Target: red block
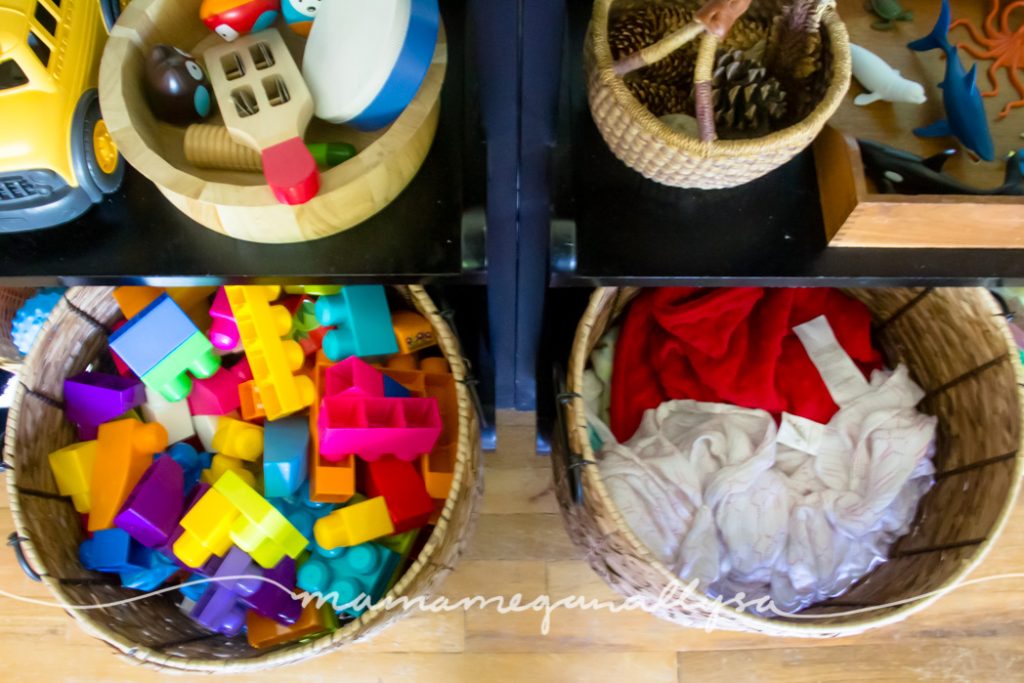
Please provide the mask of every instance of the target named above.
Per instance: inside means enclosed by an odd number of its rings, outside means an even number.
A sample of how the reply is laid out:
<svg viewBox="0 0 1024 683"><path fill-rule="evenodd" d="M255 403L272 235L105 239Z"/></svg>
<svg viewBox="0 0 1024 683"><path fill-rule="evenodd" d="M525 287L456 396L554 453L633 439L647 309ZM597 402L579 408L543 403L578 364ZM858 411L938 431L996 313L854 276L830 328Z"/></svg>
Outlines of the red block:
<svg viewBox="0 0 1024 683"><path fill-rule="evenodd" d="M379 496L384 497L396 534L426 525L434 509L433 503L418 472L414 463L399 460L391 456L385 456L375 461L361 464L361 470L363 478L363 491L368 498Z"/></svg>
<svg viewBox="0 0 1024 683"><path fill-rule="evenodd" d="M212 377L193 381L193 388L188 397L189 408L192 415L225 415L239 408L240 402L238 387L239 383L238 377L231 371L227 370L222 367Z"/></svg>

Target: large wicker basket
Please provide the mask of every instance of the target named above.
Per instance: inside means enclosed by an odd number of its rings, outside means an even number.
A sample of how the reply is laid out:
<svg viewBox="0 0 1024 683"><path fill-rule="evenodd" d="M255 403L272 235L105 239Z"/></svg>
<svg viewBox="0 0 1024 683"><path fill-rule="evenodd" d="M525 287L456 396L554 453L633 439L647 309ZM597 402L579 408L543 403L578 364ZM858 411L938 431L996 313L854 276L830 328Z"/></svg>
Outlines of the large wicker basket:
<svg viewBox="0 0 1024 683"><path fill-rule="evenodd" d="M111 608L77 611L76 606L107 602L138 594L121 587L117 577L84 571L76 555L81 536L79 519L69 500L58 495L46 454L73 441L74 434L61 409L63 378L83 370L105 350L111 325L121 316L108 288L75 288L58 305L24 366L6 434L6 461L15 468L7 477L11 508L25 557L55 596L85 631L109 643L129 660L163 669L214 672L243 672L299 661L369 637L408 613L401 610L384 611L375 607L334 633L314 640L258 650L250 647L244 637L229 639L203 630L178 610L166 595ZM433 323L437 337L457 382L459 413L459 442L452 488L442 513L422 552L388 595L413 597L430 593L449 572L470 535L482 489L479 428L465 380L467 372L455 337L422 287L394 287L405 300Z"/></svg>
<svg viewBox="0 0 1024 683"><path fill-rule="evenodd" d="M850 83L851 61L847 30L835 10L834 0L821 0L823 44L830 51L829 70L819 76L829 80L824 96L808 116L793 125L759 138L705 142L674 130L661 121L636 99L614 68L608 33L609 19L614 7L630 0L595 0L584 51L588 96L593 119L612 152L627 165L651 180L670 186L701 189L714 189L738 186L756 179L784 164L810 145L841 103ZM754 0L747 14L753 17L774 15L784 4L783 0ZM697 8L697 0L660 0Z"/></svg>
<svg viewBox="0 0 1024 683"><path fill-rule="evenodd" d="M705 626L714 614L717 627L781 636L830 637L853 634L905 619L956 586L983 559L1003 529L1018 492L1024 459L1021 455L1021 360L994 299L984 289L884 289L849 291L874 313L876 338L890 364L906 363L915 381L927 392L919 408L939 418L935 484L922 501L910 532L894 544L889 559L843 595L802 612L816 618L766 618L725 608L718 611L713 600L696 593L655 614L664 619L688 626ZM627 525L603 484L590 443L582 398L567 395L564 419L568 432L567 457L553 458L559 500L570 536L585 552L590 565L617 593L655 600L669 589L685 596L684 583L652 555ZM580 323L569 363L568 390L579 393L589 354L606 329L616 322L638 290L606 288L596 290ZM572 500L581 487L580 502Z"/></svg>
<svg viewBox="0 0 1024 683"><path fill-rule="evenodd" d="M31 297L35 290L30 288L0 288L0 368L11 371L16 370L20 366L23 359L12 338L12 323L16 313L26 300Z"/></svg>

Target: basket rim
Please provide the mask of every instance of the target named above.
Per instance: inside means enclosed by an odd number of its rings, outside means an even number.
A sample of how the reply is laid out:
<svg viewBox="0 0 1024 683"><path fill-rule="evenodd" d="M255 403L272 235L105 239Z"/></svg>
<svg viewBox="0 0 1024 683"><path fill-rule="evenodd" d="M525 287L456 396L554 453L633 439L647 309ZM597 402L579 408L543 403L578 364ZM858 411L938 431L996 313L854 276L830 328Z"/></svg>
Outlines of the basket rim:
<svg viewBox="0 0 1024 683"><path fill-rule="evenodd" d="M594 58L594 65L586 64L589 98L592 102L594 89L599 87L608 92L617 104L631 115L632 123L667 146L684 153L701 158L746 157L758 155L771 148L805 147L804 139L809 133L815 136L839 108L849 88L852 75L852 63L849 34L837 11L833 0L820 0L825 7L822 20L830 40L829 46L833 55L830 84L823 98L807 117L787 127L758 138L703 141L675 130L664 123L637 100L621 78L614 72L612 55L608 37L608 26L611 8L616 0L595 0L592 17L588 27L584 50L590 50Z"/></svg>
<svg viewBox="0 0 1024 683"><path fill-rule="evenodd" d="M459 435L452 485L438 521L420 553L384 598L403 595L408 586L429 566L438 571L449 568L436 561L445 540L452 540L458 553L468 540L479 506L482 493L481 448L477 418L466 382L467 369L457 338L421 285L392 285L397 289L407 291L415 308L431 322L437 335L438 343L450 365L455 384L459 409ZM62 585L45 571L39 571L42 581L84 632L112 646L129 662L166 671L218 673L239 673L276 667L322 655L370 636L365 632L389 613L376 604L356 619L333 632L310 641L283 645L266 653L242 659L194 658L176 657L133 642L86 615L64 590ZM41 570L47 566L33 543L21 505L18 484L18 466L17 432L19 408L32 383L32 371L44 354L37 344L25 364L10 411L5 436L5 452L9 461L16 464L7 476L7 490L16 531L22 539L21 546L31 566ZM83 289L111 289L113 288L71 288L65 293L40 333L40 340L45 339L62 316L75 308L71 300ZM464 524L448 527L458 504L469 507ZM462 496L463 481L470 476L476 479Z"/></svg>
<svg viewBox="0 0 1024 683"><path fill-rule="evenodd" d="M581 467L583 485L591 488L608 514L617 531L630 545L630 551L647 562L670 585L684 593L685 583L665 565L656 558L627 523L605 486L587 432L588 428L582 391L584 370L587 365L587 349L594 322L606 307L620 302L619 293L623 291L627 301L640 292L639 288L602 287L594 291L577 329L570 360L568 377L571 413L569 438L572 449L595 467ZM870 629L897 623L925 609L961 583L965 577L982 563L1006 526L1019 498L1024 472L1024 429L1021 428L1020 441L1013 463L1012 480L1009 493L988 535L968 561L964 561L954 574L926 598L899 606L883 616L870 616L819 626L811 623L787 621L754 615L748 612L720 610L721 619L745 631L753 631L781 637L826 637L856 635ZM1012 363L1017 380L1018 411L1024 423L1024 365L1020 361ZM692 592L687 596L700 608L719 613L718 602L699 592ZM1009 328L1004 325L999 327L1010 361L1020 356ZM996 302L981 288L973 288L987 295L976 299L992 316L1001 316L1002 312ZM587 507L585 496L578 507Z"/></svg>

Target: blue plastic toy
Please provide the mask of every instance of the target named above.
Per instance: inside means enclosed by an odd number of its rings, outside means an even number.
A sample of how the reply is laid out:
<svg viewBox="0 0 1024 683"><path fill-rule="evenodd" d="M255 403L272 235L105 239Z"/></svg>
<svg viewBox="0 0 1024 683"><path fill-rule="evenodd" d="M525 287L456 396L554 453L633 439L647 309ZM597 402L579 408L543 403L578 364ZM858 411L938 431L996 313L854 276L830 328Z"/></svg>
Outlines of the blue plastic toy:
<svg viewBox="0 0 1024 683"><path fill-rule="evenodd" d="M194 573L180 586L179 591L184 597L196 602L200 599L205 592L211 586L216 584L206 581L198 583L206 578L202 574Z"/></svg>
<svg viewBox="0 0 1024 683"><path fill-rule="evenodd" d="M313 22L322 0L282 0L281 5L283 19L295 33L308 38Z"/></svg>
<svg viewBox="0 0 1024 683"><path fill-rule="evenodd" d="M22 305L16 313L12 321L11 333L14 344L21 355L27 355L30 351L48 317L65 292L67 288L45 288L38 291Z"/></svg>
<svg viewBox="0 0 1024 683"><path fill-rule="evenodd" d="M186 398L193 387L187 371L199 378L209 378L221 365L212 345L176 303L167 294L163 294L135 316L110 337L110 347L146 385L159 392L166 400L174 402Z"/></svg>
<svg viewBox="0 0 1024 683"><path fill-rule="evenodd" d="M384 396L392 398L409 398L412 394L407 388L389 376L385 375L383 380L384 384Z"/></svg>
<svg viewBox="0 0 1024 683"><path fill-rule="evenodd" d="M357 618L366 608L379 600L386 591L389 582L400 560L399 554L379 544L370 542L346 548L334 558L326 558L315 554L300 567L297 576L297 586L301 589L333 601L336 611Z"/></svg>
<svg viewBox="0 0 1024 683"><path fill-rule="evenodd" d="M184 489L186 496L199 483L202 471L211 467L213 454L205 452L199 453L191 444L180 442L168 448L167 454L182 467L184 474Z"/></svg>
<svg viewBox="0 0 1024 683"><path fill-rule="evenodd" d="M177 565L161 553L148 548L144 548L148 564L147 568L135 571L120 572L121 581L124 587L145 591L155 590L162 585L174 574L179 570Z"/></svg>
<svg viewBox="0 0 1024 683"><path fill-rule="evenodd" d="M273 421L267 422L264 429L264 449L263 460L264 482L264 496L268 498L289 496L295 493L307 478L308 468L308 449L310 437L309 419L299 415Z"/></svg>
<svg viewBox="0 0 1024 683"><path fill-rule="evenodd" d="M323 341L323 351L330 360L338 361L349 356L380 356L394 354L398 351L385 291L382 285L356 285L344 287L339 294L320 297L316 304L316 316L321 325L338 327L325 335Z"/></svg>
<svg viewBox="0 0 1024 683"><path fill-rule="evenodd" d="M327 515L339 506L335 504L314 502L309 499L309 480L303 482L299 489L291 496L270 499L271 504L284 515L293 526L304 536L309 539L314 539L313 529L316 520Z"/></svg>
<svg viewBox="0 0 1024 683"><path fill-rule="evenodd" d="M79 550L79 558L83 566L87 569L100 572L121 573L141 572L150 568L151 558L151 551L130 537L127 532L117 528L96 531L92 538L82 541Z"/></svg>
<svg viewBox="0 0 1024 683"><path fill-rule="evenodd" d="M987 162L994 159L994 147L976 76L977 68L974 64L966 74L955 48L947 39L951 18L949 0L943 0L940 15L931 33L925 37L910 43L908 47L913 51L943 50L946 56L945 76L939 87L943 89L943 100L947 117L925 127L913 130L916 136L929 138L953 135L969 150Z"/></svg>

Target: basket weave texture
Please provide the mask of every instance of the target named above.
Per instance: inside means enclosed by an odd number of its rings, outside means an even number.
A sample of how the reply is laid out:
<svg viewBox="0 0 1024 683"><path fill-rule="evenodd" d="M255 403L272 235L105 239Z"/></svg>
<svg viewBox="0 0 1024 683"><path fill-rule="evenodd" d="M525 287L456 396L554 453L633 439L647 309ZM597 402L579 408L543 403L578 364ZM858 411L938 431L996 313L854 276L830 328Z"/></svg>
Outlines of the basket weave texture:
<svg viewBox="0 0 1024 683"><path fill-rule="evenodd" d="M250 647L244 637L229 639L206 631L179 611L166 595L109 608L77 611L76 606L104 603L139 594L121 587L117 577L84 571L79 562L80 521L68 498L59 497L47 459L50 452L74 441L74 431L64 417L61 402L64 377L81 372L106 349L110 325L122 317L108 288L74 288L60 301L24 366L7 427L5 457L14 468L7 478L11 511L28 560L57 599L86 632L110 644L129 661L164 670L234 673L263 669L307 659L367 638L409 613L400 609L386 611L375 607L333 633L311 641L258 650ZM456 338L422 287L392 287L408 304L432 322L439 345L456 379L459 413L459 440L452 488L440 518L421 553L387 596L428 596L449 572L471 534L482 490L479 427L466 384L466 369Z"/></svg>
<svg viewBox="0 0 1024 683"><path fill-rule="evenodd" d="M738 186L759 178L786 163L811 144L840 105L849 87L852 67L847 30L836 12L834 0L821 0L823 47L831 52L827 71L817 77L828 79L828 86L822 99L806 118L792 125L759 138L705 142L676 131L663 123L636 99L622 79L614 71L608 32L610 15L618 6L631 0L596 0L584 47L584 60L589 103L593 119L612 152L624 163L651 180L674 187L701 189L718 189ZM746 16L754 18L772 16L781 9L784 0L753 0ZM670 0L677 4L696 8L700 3L695 0Z"/></svg>
<svg viewBox="0 0 1024 683"><path fill-rule="evenodd" d="M865 303L874 315L876 339L890 367L903 362L926 394L918 409L938 417L935 485L923 498L909 533L892 546L889 560L864 577L844 595L801 612L814 618L766 618L721 607L702 594L685 595L685 584L653 556L631 530L605 488L590 443L582 397L570 398L565 413L569 449L591 465L580 467L583 495L579 505L571 500L565 457L552 458L559 501L569 535L584 551L590 566L620 595L656 600L668 590L684 597L654 614L685 626L705 627L711 617L716 627L778 636L827 637L850 635L900 621L921 610L953 588L980 563L999 536L1014 505L1024 469L1021 447L1022 368L1014 341L994 299L983 289L850 289L848 293ZM578 327L568 371L568 392L580 392L589 353L606 330L617 321L638 289L597 289ZM886 606L905 599L907 604Z"/></svg>

